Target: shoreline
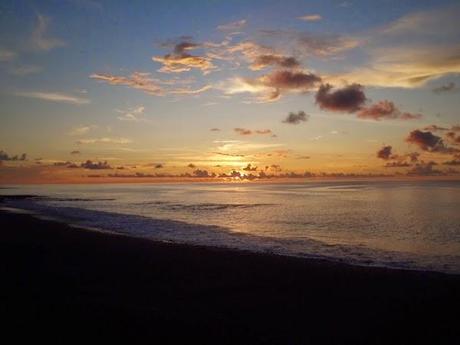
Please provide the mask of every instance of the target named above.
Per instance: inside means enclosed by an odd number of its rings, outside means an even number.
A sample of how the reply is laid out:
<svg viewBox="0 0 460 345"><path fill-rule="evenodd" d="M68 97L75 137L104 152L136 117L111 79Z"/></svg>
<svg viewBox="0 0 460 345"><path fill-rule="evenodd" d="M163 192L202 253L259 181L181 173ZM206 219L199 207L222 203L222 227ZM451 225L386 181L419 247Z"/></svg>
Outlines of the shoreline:
<svg viewBox="0 0 460 345"><path fill-rule="evenodd" d="M4 211L22 214L27 214L39 219L53 221L69 227L90 231L104 233L110 235L118 235L123 237L132 238L161 243L168 243L186 246L223 250L252 253L258 255L267 255L296 258L302 260L310 260L342 265L369 268L424 272L430 272L460 276L460 271L453 269L447 265L435 267L419 265L404 265L404 261L399 262L389 262L375 261L372 256L367 259L363 256L351 258L322 254L307 253L291 251L276 251L271 248L262 246L257 247L223 244L211 244L198 241L188 241L181 238L153 238L134 233L122 232L105 228L102 224L90 226L82 225L71 221L72 215L68 219L60 214L43 214L39 212L19 206L4 204L5 201L12 200L52 200L53 198L48 196L31 194L15 194L11 195L0 195L0 212ZM167 221L183 224L187 226L192 225L196 228L202 229L207 227L206 225L190 224L185 222L172 220L165 220L161 219L162 222ZM112 214L106 211L93 211L91 212L99 212L102 216ZM79 198L70 200L81 200ZM248 234L239 234L245 236ZM388 254L392 251L386 251ZM408 258L400 258L404 260Z"/></svg>
<svg viewBox="0 0 460 345"><path fill-rule="evenodd" d="M132 342L150 340L165 344L198 342L204 344L402 344L452 344L460 340L456 315L460 306L460 276L433 272L357 266L317 259L308 259L227 249L161 242L76 228L62 223L34 218L29 215L0 212L1 238L2 311L8 319L9 330L33 330L38 337L54 336L65 341L89 337L119 342Z"/></svg>

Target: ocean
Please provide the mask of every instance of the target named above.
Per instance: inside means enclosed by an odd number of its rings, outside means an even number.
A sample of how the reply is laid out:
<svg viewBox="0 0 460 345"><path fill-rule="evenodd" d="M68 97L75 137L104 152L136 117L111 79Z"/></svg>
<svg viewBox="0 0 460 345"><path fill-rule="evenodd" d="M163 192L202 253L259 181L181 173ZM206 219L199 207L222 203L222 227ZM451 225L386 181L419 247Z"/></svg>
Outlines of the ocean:
<svg viewBox="0 0 460 345"><path fill-rule="evenodd" d="M155 184L47 185L13 186L0 189L0 195L26 194L39 196L35 198L5 201L3 207L26 210L40 216L62 220L72 225L156 240L201 245L233 248L258 252L322 259L360 265L460 273L460 181L366 181L338 182L326 181L291 184L223 183Z"/></svg>

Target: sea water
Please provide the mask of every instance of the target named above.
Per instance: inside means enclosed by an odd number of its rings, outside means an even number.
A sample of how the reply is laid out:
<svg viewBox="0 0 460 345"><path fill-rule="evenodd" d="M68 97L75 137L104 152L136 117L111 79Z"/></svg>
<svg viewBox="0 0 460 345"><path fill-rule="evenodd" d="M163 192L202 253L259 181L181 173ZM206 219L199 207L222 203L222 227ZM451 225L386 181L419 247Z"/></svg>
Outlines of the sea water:
<svg viewBox="0 0 460 345"><path fill-rule="evenodd" d="M7 201L6 206L29 210L41 215L54 217L72 224L149 239L209 246L227 247L260 252L324 259L360 265L384 266L394 268L432 270L460 274L460 181L360 181L336 182L318 182L266 184L252 183L124 184L13 186L0 190L0 194L29 194L41 196L40 198Z"/></svg>

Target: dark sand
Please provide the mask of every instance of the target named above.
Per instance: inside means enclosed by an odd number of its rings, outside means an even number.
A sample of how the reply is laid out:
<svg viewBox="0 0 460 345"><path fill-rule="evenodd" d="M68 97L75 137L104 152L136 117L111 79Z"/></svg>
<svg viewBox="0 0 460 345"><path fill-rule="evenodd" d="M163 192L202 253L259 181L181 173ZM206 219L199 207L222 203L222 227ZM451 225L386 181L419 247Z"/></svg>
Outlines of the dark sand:
<svg viewBox="0 0 460 345"><path fill-rule="evenodd" d="M320 261L248 253L237 251L159 243L71 228L64 224L36 219L30 216L0 212L1 335L4 340L8 333L15 335L17 342L8 341L4 344L18 343L19 338L31 337L33 344L46 339L45 344L92 343L199 344L425 344L460 344L460 276L433 273L357 267Z"/></svg>

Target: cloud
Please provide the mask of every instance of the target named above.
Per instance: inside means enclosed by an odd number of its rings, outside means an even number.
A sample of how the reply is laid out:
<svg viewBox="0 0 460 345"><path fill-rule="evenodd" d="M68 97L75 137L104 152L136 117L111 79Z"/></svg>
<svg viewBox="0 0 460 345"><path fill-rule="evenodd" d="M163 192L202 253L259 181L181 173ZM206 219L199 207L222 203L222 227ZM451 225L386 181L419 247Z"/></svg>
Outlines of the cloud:
<svg viewBox="0 0 460 345"><path fill-rule="evenodd" d="M420 114L414 114L407 112L402 112L395 106L393 102L387 100L383 100L376 103L368 107L361 108L361 110L357 114L357 118L370 119L378 121L382 119L397 119L406 120L419 119L423 116Z"/></svg>
<svg viewBox="0 0 460 345"><path fill-rule="evenodd" d="M453 82L451 82L445 85L442 85L433 89L432 91L437 94L448 92L451 92L457 90L456 84Z"/></svg>
<svg viewBox="0 0 460 345"><path fill-rule="evenodd" d="M321 109L338 112L345 112L352 113L358 111L366 101L366 97L363 91L363 87L358 84L352 84L336 90L335 91L331 91L333 87L329 84L325 84L320 86L316 94L316 102Z"/></svg>
<svg viewBox="0 0 460 345"><path fill-rule="evenodd" d="M378 150L377 153L377 157L381 159L387 160L391 158L392 158L392 146L385 146Z"/></svg>
<svg viewBox="0 0 460 345"><path fill-rule="evenodd" d="M240 135L246 136L255 134L264 135L273 134L273 132L269 129L257 130L253 130L242 128L234 128L234 131Z"/></svg>
<svg viewBox="0 0 460 345"><path fill-rule="evenodd" d="M120 145L132 143L133 142L129 139L123 138L117 138L104 137L100 138L82 139L81 139L75 142L78 144L101 144L99 143L106 144L122 144Z"/></svg>
<svg viewBox="0 0 460 345"><path fill-rule="evenodd" d="M349 72L342 74L339 78L358 83L364 83L369 86L413 88L423 86L428 81L444 76L460 72L460 45L457 40L460 35L460 27L457 22L460 7L456 4L432 10L415 12L404 16L362 38L364 53L368 55L368 60L360 66Z"/></svg>
<svg viewBox="0 0 460 345"><path fill-rule="evenodd" d="M82 166L80 166L75 163L73 163L69 161L64 161L66 162L55 162L54 161L53 166L60 167L75 168L79 168Z"/></svg>
<svg viewBox="0 0 460 345"><path fill-rule="evenodd" d="M337 56L339 54L343 52L357 47L362 42L357 38L334 34L324 34L313 32L286 30L262 30L261 32L262 36L272 39L287 50L293 51L298 55L302 57L312 57L312 56L321 58Z"/></svg>
<svg viewBox="0 0 460 345"><path fill-rule="evenodd" d="M16 76L25 76L38 73L42 71L43 69L42 67L33 65L23 65L21 66L16 66L9 69L8 68L8 73L9 73Z"/></svg>
<svg viewBox="0 0 460 345"><path fill-rule="evenodd" d="M259 70L271 65L273 65L282 68L296 68L300 66L300 62L296 58L289 56L270 54L260 55L256 56L250 66L251 70Z"/></svg>
<svg viewBox="0 0 460 345"><path fill-rule="evenodd" d="M189 163L187 166L187 167L192 169L196 168L196 165L192 164L194 163Z"/></svg>
<svg viewBox="0 0 460 345"><path fill-rule="evenodd" d="M271 130L269 129L264 129L262 130L255 130L254 133L262 135L273 134Z"/></svg>
<svg viewBox="0 0 460 345"><path fill-rule="evenodd" d="M58 47L66 45L62 40L48 36L47 37L47 32L50 21L49 18L39 14L37 17L37 22L35 27L32 33L31 40L32 45L34 49L45 51L48 51L52 49Z"/></svg>
<svg viewBox="0 0 460 345"><path fill-rule="evenodd" d="M453 160L443 162L442 164L445 165L455 166L459 166L460 164L460 159L451 159Z"/></svg>
<svg viewBox="0 0 460 345"><path fill-rule="evenodd" d="M219 152L213 152L213 154L214 154L230 157L245 157L245 155L239 154L234 154Z"/></svg>
<svg viewBox="0 0 460 345"><path fill-rule="evenodd" d="M260 94L258 100L262 102L267 102L279 100L283 93L290 92L307 92L314 88L321 80L321 78L313 73L301 71L278 70L254 79L248 78L237 78L232 80L230 85L225 90L227 94L248 93Z"/></svg>
<svg viewBox="0 0 460 345"><path fill-rule="evenodd" d="M385 168L393 168L410 167L411 165L411 164L405 161L392 161L394 162L389 162L384 165Z"/></svg>
<svg viewBox="0 0 460 345"><path fill-rule="evenodd" d="M452 153L459 152L460 150L451 147L447 147L444 142L442 138L433 134L432 132L428 131L413 130L409 134L405 140L409 143L418 146L421 150L430 152L445 153Z"/></svg>
<svg viewBox="0 0 460 345"><path fill-rule="evenodd" d="M158 71L169 73L177 73L189 71L193 69L200 69L204 74L208 73L215 68L210 58L202 56L197 56L189 54L188 51L200 48L200 45L189 41L181 41L174 46L173 53L162 56L156 56L152 57L153 61L163 64L163 67Z"/></svg>
<svg viewBox="0 0 460 345"><path fill-rule="evenodd" d="M167 91L172 94L183 94L187 95L188 94L192 95L201 93L211 89L212 87L212 85L206 85L198 89L184 88L178 88Z"/></svg>
<svg viewBox="0 0 460 345"><path fill-rule="evenodd" d="M214 177L216 176L215 173L210 173L206 170L196 169L197 170L193 171L193 176L196 177L205 178L210 177Z"/></svg>
<svg viewBox="0 0 460 345"><path fill-rule="evenodd" d="M257 171L258 168L253 166L250 164L247 165L247 166L242 169L245 171Z"/></svg>
<svg viewBox="0 0 460 345"><path fill-rule="evenodd" d="M149 121L144 118L143 119L145 108L144 106L140 106L132 108L131 108L127 110L115 110L122 115L117 118L121 121L140 122L144 122Z"/></svg>
<svg viewBox="0 0 460 345"><path fill-rule="evenodd" d="M239 134L242 135L251 135L253 134L252 130L241 128L234 128L234 131Z"/></svg>
<svg viewBox="0 0 460 345"><path fill-rule="evenodd" d="M310 14L302 16L296 18L303 21L310 21L308 22L315 21L320 21L322 18L322 16L318 14Z"/></svg>
<svg viewBox="0 0 460 345"><path fill-rule="evenodd" d="M72 155L77 155L81 154L81 151L77 150L74 150L69 153Z"/></svg>
<svg viewBox="0 0 460 345"><path fill-rule="evenodd" d="M215 132L222 131L218 128L211 128L210 131Z"/></svg>
<svg viewBox="0 0 460 345"><path fill-rule="evenodd" d="M127 86L131 88L138 89L152 95L162 95L163 91L160 85L154 79L150 78L150 73L135 72L128 77L109 75L111 74L99 74L97 73L90 75L90 78L105 82L111 85L120 85Z"/></svg>
<svg viewBox="0 0 460 345"><path fill-rule="evenodd" d="M220 25L216 28L221 31L234 31L241 30L247 23L248 22L244 19L241 20L221 25Z"/></svg>
<svg viewBox="0 0 460 345"><path fill-rule="evenodd" d="M421 162L417 164L407 172L407 175L426 176L430 176L441 175L445 174L442 171L432 168L438 164L432 161L424 163L426 162Z"/></svg>
<svg viewBox="0 0 460 345"><path fill-rule="evenodd" d="M8 155L5 151L1 150L0 151L0 161L23 161L27 160L27 154L25 153L22 154L18 156L19 155L12 156Z"/></svg>
<svg viewBox="0 0 460 345"><path fill-rule="evenodd" d="M456 145L460 144L460 135L457 135L455 131L451 131L446 133L445 138L452 144Z"/></svg>
<svg viewBox="0 0 460 345"><path fill-rule="evenodd" d="M71 136L80 136L85 134L98 127L94 125L83 125L85 126L81 126L73 128L68 134Z"/></svg>
<svg viewBox="0 0 460 345"><path fill-rule="evenodd" d="M184 88L175 88L171 87L167 88L162 85L174 85L180 82L174 79L168 81L164 81L152 78L150 73L142 72L134 72L128 77L97 73L90 75L90 79L94 79L113 85L119 85L141 90L148 94L158 96L162 96L166 94L181 94L185 95L190 94L192 95L204 92L212 88L212 85L206 85L198 89Z"/></svg>
<svg viewBox="0 0 460 345"><path fill-rule="evenodd" d="M108 161L100 162L93 162L90 160L85 161L87 162L81 163L81 167L85 169L96 170L112 169L112 167L106 162Z"/></svg>
<svg viewBox="0 0 460 345"><path fill-rule="evenodd" d="M301 122L305 122L309 119L309 115L308 115L303 111L298 111L297 113L293 112L290 112L287 116L282 122L284 123L291 124L300 124Z"/></svg>
<svg viewBox="0 0 460 345"><path fill-rule="evenodd" d="M9 62L13 60L17 57L17 53L11 50L3 48L0 48L0 62Z"/></svg>
<svg viewBox="0 0 460 345"><path fill-rule="evenodd" d="M430 125L424 128L424 130L429 131L445 131L449 130L449 128L443 127L433 124L434 125Z"/></svg>
<svg viewBox="0 0 460 345"><path fill-rule="evenodd" d="M19 96L38 99L46 101L61 103L66 103L70 104L81 105L91 103L88 99L67 94L62 93L44 92L18 92L17 95Z"/></svg>

